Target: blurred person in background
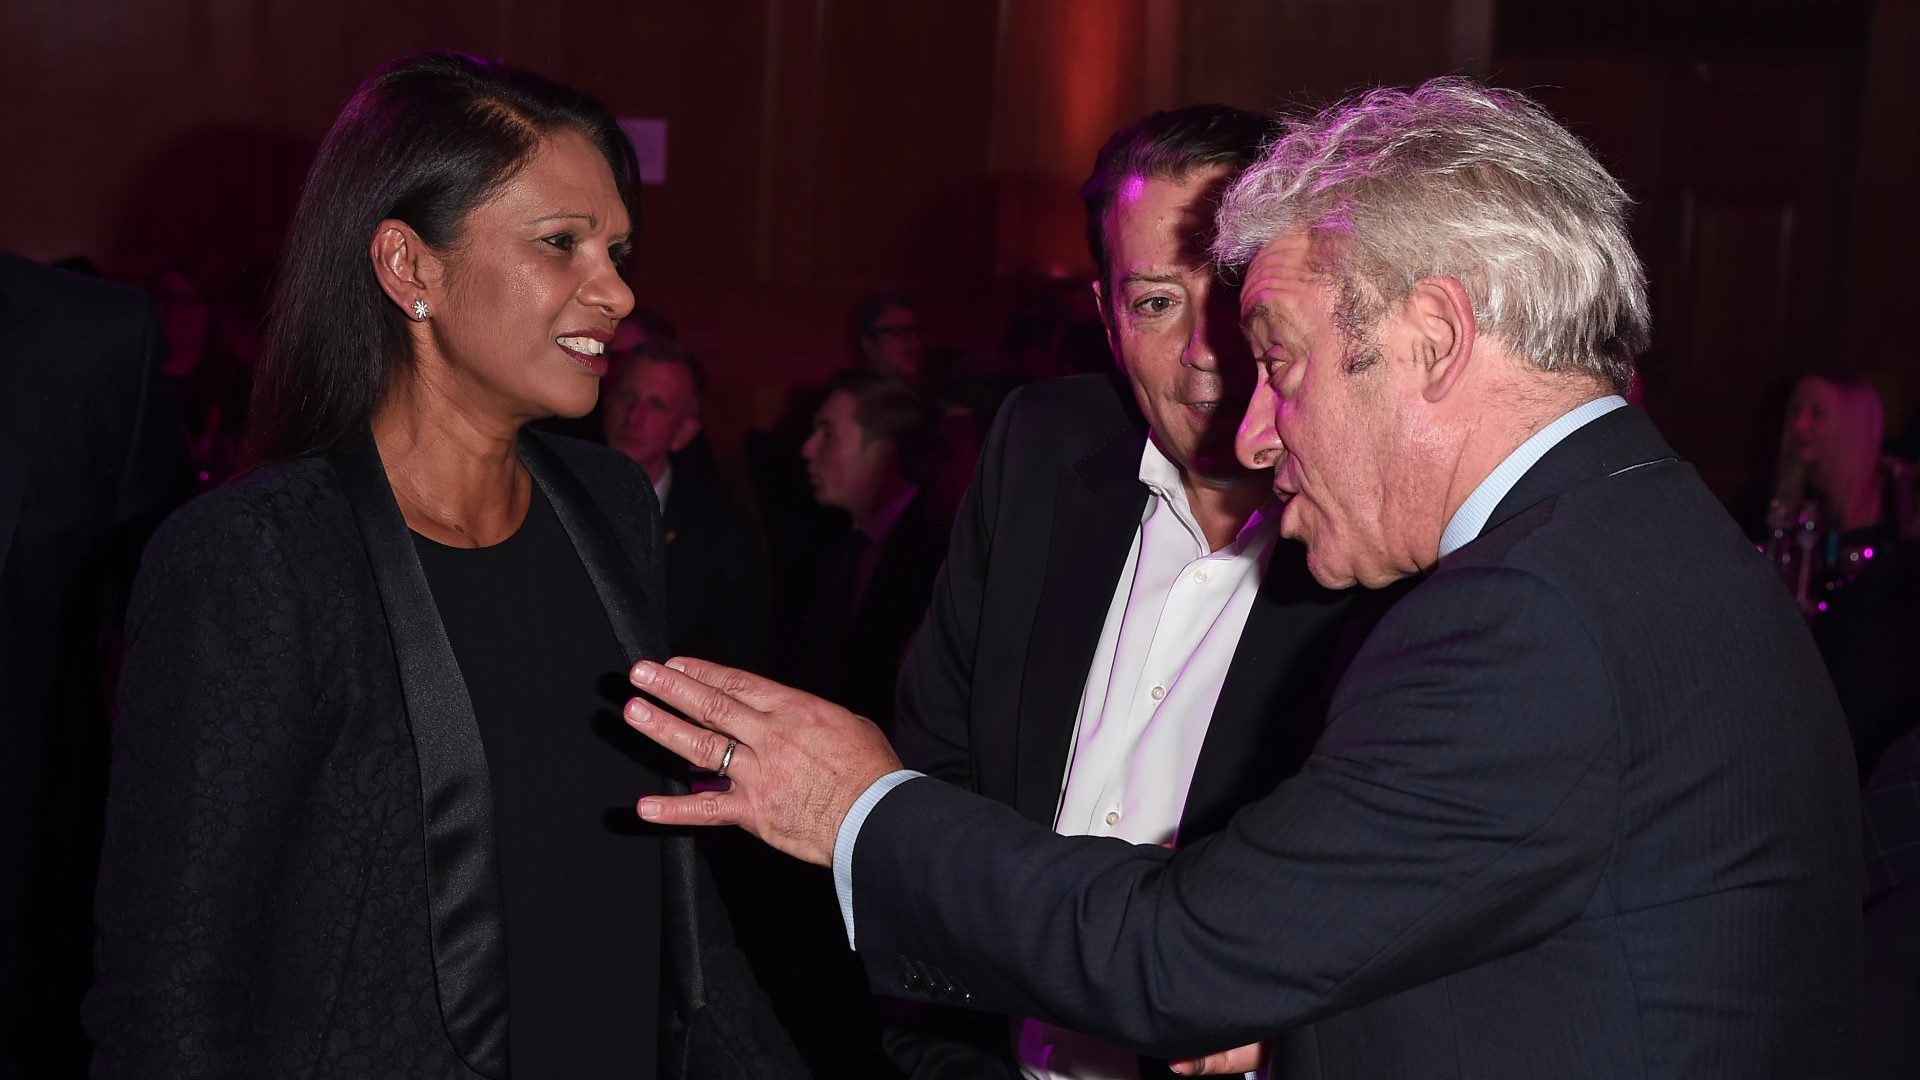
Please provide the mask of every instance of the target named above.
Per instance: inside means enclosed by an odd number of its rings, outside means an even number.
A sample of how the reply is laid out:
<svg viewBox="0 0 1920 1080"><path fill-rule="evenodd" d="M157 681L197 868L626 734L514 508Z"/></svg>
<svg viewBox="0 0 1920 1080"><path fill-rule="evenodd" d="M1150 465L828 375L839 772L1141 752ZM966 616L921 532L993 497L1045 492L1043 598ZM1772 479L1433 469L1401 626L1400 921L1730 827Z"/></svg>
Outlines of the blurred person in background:
<svg viewBox="0 0 1920 1080"><path fill-rule="evenodd" d="M909 382L922 381L929 375L923 366L926 350L918 309L904 294L892 292L875 292L863 297L853 315L853 332L857 365L861 369Z"/></svg>
<svg viewBox="0 0 1920 1080"><path fill-rule="evenodd" d="M748 432L745 448L751 490L773 557L776 589L785 594L804 593L827 546L837 541L844 524L816 499L800 451L813 433L816 414L832 389L827 385L804 382L791 385L772 428ZM917 309L903 293L880 291L866 294L856 306L849 321L850 355L840 372L864 372L923 390L929 384L927 354Z"/></svg>
<svg viewBox="0 0 1920 1080"><path fill-rule="evenodd" d="M165 347L149 301L137 290L69 274L0 252L0 704L0 868L0 1080L65 1080L86 1075L88 1049L79 1021L79 1004L90 977L91 915L108 769L109 710L126 601L141 547L155 526L190 490L185 448L160 367Z"/></svg>
<svg viewBox="0 0 1920 1080"><path fill-rule="evenodd" d="M541 77L468 56L438 53L402 58L368 77L322 143L292 221L251 413L256 468L173 515L147 550L131 611L97 912L96 981L83 1009L98 1078L713 1076L734 1080L799 1074L800 1064L740 959L690 839L624 829L608 812L631 789L686 791L680 772L613 722L618 677L635 656L666 653L660 520L643 468L608 448L524 430L536 417L585 414L599 395L606 346L634 301L618 270L628 251L638 167L614 120L594 99Z"/></svg>
<svg viewBox="0 0 1920 1080"><path fill-rule="evenodd" d="M945 554L946 527L922 493L920 480L937 421L925 399L906 384L869 371L840 372L831 382L801 451L817 503L841 512L842 528L816 569L789 653L794 684L855 703L849 706L887 727L893 711L894 685L903 651L926 609L933 578Z"/></svg>
<svg viewBox="0 0 1920 1080"><path fill-rule="evenodd" d="M1920 545L1920 521L1915 520L1915 465L1883 451L1884 421L1880 398L1872 383L1859 374L1828 372L1802 377L1793 388L1782 433L1764 547L1809 620L1848 717L1862 777L1869 775L1882 750L1920 718L1915 704L1920 668L1910 661L1920 654L1920 593L1915 590L1915 548Z"/></svg>
<svg viewBox="0 0 1920 1080"><path fill-rule="evenodd" d="M148 285L164 336L165 350L162 372L172 384L187 439L190 457L201 488L213 487L231 476L240 466L252 372L228 349L209 291L186 270L174 266L158 273Z"/></svg>
<svg viewBox="0 0 1920 1080"><path fill-rule="evenodd" d="M1874 385L1858 373L1827 372L1803 377L1793 388L1783 429L1765 544L1806 615L1847 717L1862 785L1862 812L1867 880L1863 920L1865 988L1860 1030L1862 1075L1870 1080L1920 1076L1920 1071L1920 836L1920 623L1920 528L1916 528L1914 463L1885 451L1883 406Z"/></svg>
<svg viewBox="0 0 1920 1080"><path fill-rule="evenodd" d="M1885 425L1880 396L1870 380L1859 374L1828 372L1800 378L1792 391L1781 439L1773 500L1774 509L1808 515L1821 531L1839 534L1844 545L1913 534L1917 525L1913 463L1887 455L1884 450Z"/></svg>
<svg viewBox="0 0 1920 1080"><path fill-rule="evenodd" d="M769 602L765 560L756 523L733 503L708 454L687 453L701 433L701 412L709 384L697 359L673 341L633 335L639 341L626 352L617 351L622 335L616 330L614 353L600 407L605 441L645 468L661 506L665 529L668 644L673 653L731 658L727 663L750 670L766 669Z"/></svg>

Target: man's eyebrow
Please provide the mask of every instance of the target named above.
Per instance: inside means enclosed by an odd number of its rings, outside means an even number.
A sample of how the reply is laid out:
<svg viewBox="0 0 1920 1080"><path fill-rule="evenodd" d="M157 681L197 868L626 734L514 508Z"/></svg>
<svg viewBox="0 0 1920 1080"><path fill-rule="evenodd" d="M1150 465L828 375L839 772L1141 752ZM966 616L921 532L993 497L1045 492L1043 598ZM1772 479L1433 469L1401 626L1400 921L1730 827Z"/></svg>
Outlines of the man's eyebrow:
<svg viewBox="0 0 1920 1080"><path fill-rule="evenodd" d="M1263 303L1254 307L1245 312L1240 321L1240 329L1243 337L1251 338L1256 324L1272 320L1275 314Z"/></svg>
<svg viewBox="0 0 1920 1080"><path fill-rule="evenodd" d="M1181 284L1184 275L1174 271L1147 272L1143 271L1131 271L1121 276L1118 284L1125 285L1142 282L1164 284Z"/></svg>

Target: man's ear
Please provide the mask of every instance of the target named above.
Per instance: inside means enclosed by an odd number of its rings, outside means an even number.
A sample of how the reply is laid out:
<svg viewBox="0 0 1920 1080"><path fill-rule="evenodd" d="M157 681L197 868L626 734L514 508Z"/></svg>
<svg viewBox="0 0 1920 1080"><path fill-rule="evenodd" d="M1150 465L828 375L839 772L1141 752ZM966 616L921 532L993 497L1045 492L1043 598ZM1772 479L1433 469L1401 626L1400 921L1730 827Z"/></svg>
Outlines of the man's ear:
<svg viewBox="0 0 1920 1080"><path fill-rule="evenodd" d="M369 256L378 282L388 298L412 319L416 300L427 300L431 312L443 268L442 260L406 222L389 218L378 223L369 246Z"/></svg>
<svg viewBox="0 0 1920 1080"><path fill-rule="evenodd" d="M1415 356L1423 368L1423 396L1430 402L1442 401L1460 383L1474 357L1476 322L1471 300L1459 280L1449 277L1436 277L1421 280L1415 284L1406 304L1411 323Z"/></svg>
<svg viewBox="0 0 1920 1080"><path fill-rule="evenodd" d="M1117 362L1120 354L1115 337L1115 330L1110 308L1104 293L1103 283L1095 279L1090 285L1096 304L1096 311L1109 345L1110 352Z"/></svg>

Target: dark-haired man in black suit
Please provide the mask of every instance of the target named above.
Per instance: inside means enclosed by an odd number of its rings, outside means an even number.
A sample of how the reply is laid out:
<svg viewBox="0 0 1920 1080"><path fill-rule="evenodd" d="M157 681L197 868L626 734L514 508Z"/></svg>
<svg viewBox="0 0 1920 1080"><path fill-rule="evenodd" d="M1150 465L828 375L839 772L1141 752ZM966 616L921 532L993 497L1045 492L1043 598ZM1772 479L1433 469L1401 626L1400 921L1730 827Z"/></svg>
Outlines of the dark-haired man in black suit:
<svg viewBox="0 0 1920 1080"><path fill-rule="evenodd" d="M1372 598L1326 590L1310 580L1299 545L1276 537L1278 515L1267 477L1234 459L1233 432L1252 389L1252 369L1238 328L1237 289L1218 279L1206 249L1220 192L1278 130L1272 119L1225 106L1198 105L1147 117L1110 138L1082 190L1097 278L1093 291L1119 373L1054 380L1018 391L1003 407L960 515L929 615L904 668L893 741L906 765L990 796L1060 834L1113 836L1147 844L1193 844L1296 770L1320 731L1328 693L1368 620L1353 617ZM917 1075L1089 1080L1164 1072L1135 1053L1047 1023L952 1015L916 1017L921 1033L889 1036L893 1055Z"/></svg>
<svg viewBox="0 0 1920 1080"><path fill-rule="evenodd" d="M869 725L807 695L696 661L635 665L635 685L691 712L703 729L634 700L629 722L700 765L728 757L733 791L704 801L641 799L641 817L664 823L739 823L792 855L833 866L846 924L874 983L917 998L1041 1016L1213 1072L1245 1069L1241 1046L1288 1031L1283 1075L1328 1080L1837 1079L1854 1074L1860 923L1859 813L1846 725L1807 630L1775 578L1692 469L1620 395L1649 336L1644 277L1625 230L1626 194L1576 138L1526 98L1449 77L1344 103L1293 128L1231 187L1217 216L1216 256L1245 267L1240 316L1262 374L1238 436L1242 461L1272 468L1284 535L1303 540L1315 579L1332 586L1421 579L1376 625L1335 691L1327 726L1302 770L1207 839L1174 852L1100 837L1057 837L1002 806L906 771Z"/></svg>
<svg viewBox="0 0 1920 1080"><path fill-rule="evenodd" d="M76 1010L90 978L91 907L107 769L107 682L126 588L146 534L186 491L186 450L158 370L158 337L150 306L140 293L0 254L0 718L0 869L0 1078L84 1076L88 1052Z"/></svg>

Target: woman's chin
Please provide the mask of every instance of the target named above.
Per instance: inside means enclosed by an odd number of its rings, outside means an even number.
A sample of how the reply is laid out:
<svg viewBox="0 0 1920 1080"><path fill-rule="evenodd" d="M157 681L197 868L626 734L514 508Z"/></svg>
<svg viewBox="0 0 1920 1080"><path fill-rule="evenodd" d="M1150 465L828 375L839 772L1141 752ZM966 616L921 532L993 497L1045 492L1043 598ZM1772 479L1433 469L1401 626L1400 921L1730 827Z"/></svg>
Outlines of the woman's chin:
<svg viewBox="0 0 1920 1080"><path fill-rule="evenodd" d="M548 402L550 416L569 420L581 418L589 414L596 404L598 395L594 393L581 400L567 399Z"/></svg>

